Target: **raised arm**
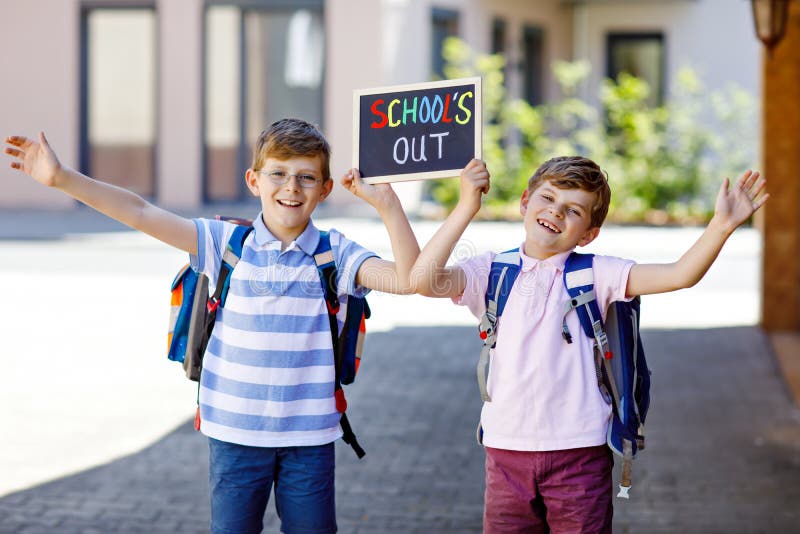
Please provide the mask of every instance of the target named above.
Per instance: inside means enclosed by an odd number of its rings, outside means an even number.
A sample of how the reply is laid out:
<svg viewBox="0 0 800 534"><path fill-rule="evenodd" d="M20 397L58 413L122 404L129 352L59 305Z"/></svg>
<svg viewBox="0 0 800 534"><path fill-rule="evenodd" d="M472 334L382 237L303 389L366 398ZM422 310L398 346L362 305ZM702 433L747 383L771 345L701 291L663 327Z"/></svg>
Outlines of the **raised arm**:
<svg viewBox="0 0 800 534"><path fill-rule="evenodd" d="M357 284L379 291L397 294L413 294L409 281L409 272L419 253L419 246L402 206L398 198L389 184L368 184L363 181L357 169L350 169L341 180L341 184L352 193L365 200L375 208L387 229L395 262L370 257L361 264L356 278Z"/></svg>
<svg viewBox="0 0 800 534"><path fill-rule="evenodd" d="M677 262L666 264L637 264L632 267L629 275L626 292L629 297L640 295L668 292L693 286L703 277L717 257L724 244L733 231L744 222L765 203L769 196L765 191L766 181L758 173L748 170L740 176L735 185L731 188L727 177L720 188L716 201L714 216L701 236Z"/></svg>
<svg viewBox="0 0 800 534"><path fill-rule="evenodd" d="M460 194L459 203L423 249L412 269L410 280L415 292L431 297L457 297L463 294L466 284L466 279L463 271L459 266L447 267L446 263L455 246L469 223L480 208L482 194L488 192L490 175L484 162L474 159L461 171Z"/></svg>
<svg viewBox="0 0 800 534"><path fill-rule="evenodd" d="M38 141L20 136L12 136L5 139L6 144L5 153L13 157L11 167L27 174L39 183L59 190L104 214L133 228L148 234L165 243L192 254L197 253L197 235L195 226L192 221L157 207L147 202L139 196L123 188L95 180L61 164L55 153L49 145L43 132L39 132Z"/></svg>

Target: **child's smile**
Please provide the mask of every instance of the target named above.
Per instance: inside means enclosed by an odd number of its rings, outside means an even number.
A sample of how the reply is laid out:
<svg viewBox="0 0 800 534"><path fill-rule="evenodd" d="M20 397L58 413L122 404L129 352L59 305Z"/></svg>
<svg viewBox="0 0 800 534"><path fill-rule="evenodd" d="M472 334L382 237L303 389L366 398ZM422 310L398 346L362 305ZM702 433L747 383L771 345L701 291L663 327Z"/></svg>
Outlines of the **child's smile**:
<svg viewBox="0 0 800 534"><path fill-rule="evenodd" d="M539 225L555 233L561 233L561 230L554 224L544 219L538 219L537 221Z"/></svg>

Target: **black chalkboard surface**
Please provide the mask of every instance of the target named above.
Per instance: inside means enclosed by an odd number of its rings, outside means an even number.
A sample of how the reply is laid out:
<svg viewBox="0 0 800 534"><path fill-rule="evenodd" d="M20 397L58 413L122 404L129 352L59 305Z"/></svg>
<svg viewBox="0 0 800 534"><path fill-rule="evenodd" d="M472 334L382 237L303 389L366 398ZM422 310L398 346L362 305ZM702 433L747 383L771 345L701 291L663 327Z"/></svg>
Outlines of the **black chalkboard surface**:
<svg viewBox="0 0 800 534"><path fill-rule="evenodd" d="M354 91L354 141L353 166L359 169L366 182L373 183L428 179L457 176L470 159L481 157L481 79L477 77L407 85L360 90Z"/></svg>

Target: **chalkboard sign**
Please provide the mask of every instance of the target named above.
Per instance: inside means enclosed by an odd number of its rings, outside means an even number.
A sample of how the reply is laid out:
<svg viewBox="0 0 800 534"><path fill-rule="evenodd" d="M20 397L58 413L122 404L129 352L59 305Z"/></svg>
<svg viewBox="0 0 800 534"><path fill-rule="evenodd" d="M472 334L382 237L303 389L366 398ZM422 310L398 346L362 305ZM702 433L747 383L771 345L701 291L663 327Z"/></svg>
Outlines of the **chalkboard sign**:
<svg viewBox="0 0 800 534"><path fill-rule="evenodd" d="M481 157L481 78L465 78L408 85L359 90L354 92L354 113L353 166L359 169L366 182L375 183L427 179L457 176L471 159Z"/></svg>

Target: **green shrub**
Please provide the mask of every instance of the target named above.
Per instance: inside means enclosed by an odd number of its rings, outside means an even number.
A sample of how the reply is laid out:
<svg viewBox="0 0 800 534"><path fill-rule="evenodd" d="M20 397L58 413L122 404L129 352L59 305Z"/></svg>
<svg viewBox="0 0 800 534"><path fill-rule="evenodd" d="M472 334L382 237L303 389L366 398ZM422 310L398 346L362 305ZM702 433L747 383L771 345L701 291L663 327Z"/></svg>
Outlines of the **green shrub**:
<svg viewBox="0 0 800 534"><path fill-rule="evenodd" d="M444 44L445 74L448 78L481 76L483 81L483 157L492 175L491 190L485 201L482 216L491 218L516 216L519 198L533 172L546 159L559 155L584 155L596 161L607 171L613 192L610 218L617 221L636 222L703 222L712 214L717 187L724 176L734 177L754 161L754 99L742 89L733 86L709 95L695 72L687 68L680 71L668 102L655 108L645 104L650 89L645 81L626 74L621 74L617 80L604 80L599 90L601 112L577 96L578 88L590 75L590 65L584 61L554 63L552 68L562 96L555 102L533 106L519 99L507 100L503 77L504 59L498 55L475 54L463 41L451 37ZM450 210L458 200L458 180L437 180L429 183L431 196Z"/></svg>

